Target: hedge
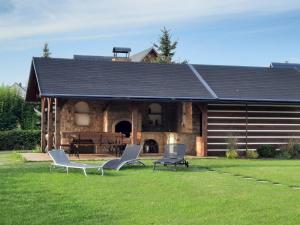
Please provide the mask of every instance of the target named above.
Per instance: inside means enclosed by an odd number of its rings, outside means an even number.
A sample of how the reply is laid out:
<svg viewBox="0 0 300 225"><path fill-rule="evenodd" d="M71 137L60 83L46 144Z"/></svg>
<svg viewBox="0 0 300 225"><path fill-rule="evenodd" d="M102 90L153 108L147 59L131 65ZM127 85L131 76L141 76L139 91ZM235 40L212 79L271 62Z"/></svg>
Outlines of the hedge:
<svg viewBox="0 0 300 225"><path fill-rule="evenodd" d="M40 131L38 130L10 130L8 131L0 131L0 150L31 150L36 148L36 146L40 144Z"/></svg>

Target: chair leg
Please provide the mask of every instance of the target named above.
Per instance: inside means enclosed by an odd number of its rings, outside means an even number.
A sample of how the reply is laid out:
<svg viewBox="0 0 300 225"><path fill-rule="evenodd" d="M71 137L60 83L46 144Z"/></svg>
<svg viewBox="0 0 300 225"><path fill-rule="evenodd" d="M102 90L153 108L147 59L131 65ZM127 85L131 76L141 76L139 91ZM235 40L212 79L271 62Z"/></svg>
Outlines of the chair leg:
<svg viewBox="0 0 300 225"><path fill-rule="evenodd" d="M146 166L143 162L139 161L137 161L138 163L144 166Z"/></svg>
<svg viewBox="0 0 300 225"><path fill-rule="evenodd" d="M156 168L156 163L154 163L153 166L153 172Z"/></svg>
<svg viewBox="0 0 300 225"><path fill-rule="evenodd" d="M66 171L68 175L68 167L66 167Z"/></svg>
<svg viewBox="0 0 300 225"><path fill-rule="evenodd" d="M103 176L104 175L104 171L103 167L101 167L97 169L98 173L101 169L101 175Z"/></svg>
<svg viewBox="0 0 300 225"><path fill-rule="evenodd" d="M189 165L189 162L187 161L185 161L185 165L188 169Z"/></svg>

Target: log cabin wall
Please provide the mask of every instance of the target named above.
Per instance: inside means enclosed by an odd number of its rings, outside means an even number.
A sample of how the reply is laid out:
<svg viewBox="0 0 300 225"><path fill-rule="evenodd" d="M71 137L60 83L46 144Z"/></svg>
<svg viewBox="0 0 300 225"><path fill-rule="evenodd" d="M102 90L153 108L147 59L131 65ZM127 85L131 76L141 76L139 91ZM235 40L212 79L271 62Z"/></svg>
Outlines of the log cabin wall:
<svg viewBox="0 0 300 225"><path fill-rule="evenodd" d="M300 106L290 105L276 105L232 104L208 104L208 155L223 155L227 149L227 144L228 138L233 137L237 138L238 144L238 150L243 151L247 149L257 149L258 146L269 144L275 145L279 147L287 143L291 139L298 139L300 142Z"/></svg>

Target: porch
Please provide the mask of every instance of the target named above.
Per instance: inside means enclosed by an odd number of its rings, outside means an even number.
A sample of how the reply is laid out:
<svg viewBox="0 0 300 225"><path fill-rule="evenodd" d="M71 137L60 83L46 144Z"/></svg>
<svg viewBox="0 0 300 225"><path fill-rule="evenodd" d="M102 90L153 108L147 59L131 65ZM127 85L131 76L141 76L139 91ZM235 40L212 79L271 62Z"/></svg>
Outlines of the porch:
<svg viewBox="0 0 300 225"><path fill-rule="evenodd" d="M163 153L165 144L174 143L182 143L187 145L187 154L197 156L206 156L207 134L207 105L200 103L172 101L167 102L133 101L109 101L89 99L75 99L49 98L41 97L41 148L43 151L54 148L63 148L70 151L74 147L81 153L107 155L116 155L122 147L129 143L144 145L142 154L147 155L159 155Z"/></svg>

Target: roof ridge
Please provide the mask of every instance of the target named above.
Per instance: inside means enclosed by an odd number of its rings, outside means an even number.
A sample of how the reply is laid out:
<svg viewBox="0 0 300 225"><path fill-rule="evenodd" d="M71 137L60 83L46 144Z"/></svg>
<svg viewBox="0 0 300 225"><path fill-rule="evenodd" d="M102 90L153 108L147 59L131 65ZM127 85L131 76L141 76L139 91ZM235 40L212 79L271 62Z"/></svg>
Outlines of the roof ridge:
<svg viewBox="0 0 300 225"><path fill-rule="evenodd" d="M197 78L207 90L213 97L217 99L218 97L214 90L213 90L201 75L193 66L192 64L187 64L190 69Z"/></svg>

